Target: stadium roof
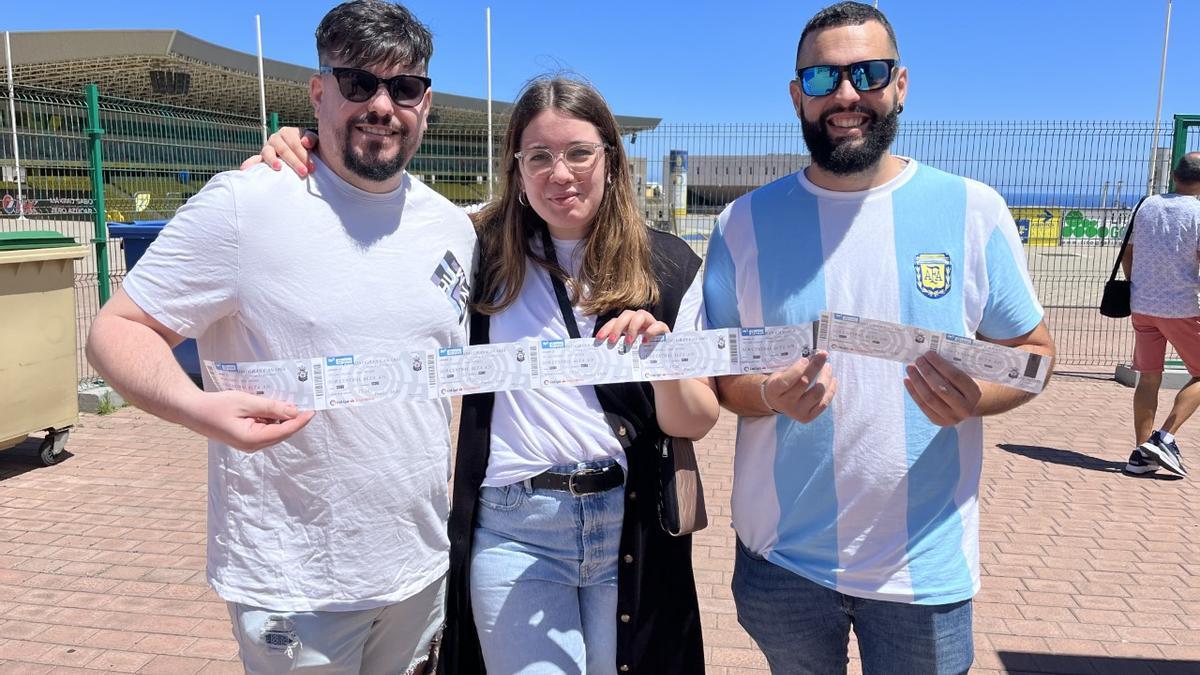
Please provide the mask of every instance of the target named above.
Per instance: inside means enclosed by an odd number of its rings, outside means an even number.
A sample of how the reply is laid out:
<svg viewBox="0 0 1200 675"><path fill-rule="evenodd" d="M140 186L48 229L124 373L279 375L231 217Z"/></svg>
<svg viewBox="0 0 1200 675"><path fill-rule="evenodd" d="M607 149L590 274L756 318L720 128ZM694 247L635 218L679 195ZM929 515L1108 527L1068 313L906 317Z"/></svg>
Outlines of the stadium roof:
<svg viewBox="0 0 1200 675"><path fill-rule="evenodd" d="M82 30L10 33L15 83L77 92L86 84L95 82L103 95L255 117L259 116L257 56L213 44L177 30ZM312 119L308 88L312 68L264 58L263 68L268 112L278 112L283 121L302 122ZM486 123L487 100L439 92L436 83L431 123L475 125ZM660 118L618 116L618 122L626 133L657 127ZM493 101L493 112L505 117L512 103Z"/></svg>

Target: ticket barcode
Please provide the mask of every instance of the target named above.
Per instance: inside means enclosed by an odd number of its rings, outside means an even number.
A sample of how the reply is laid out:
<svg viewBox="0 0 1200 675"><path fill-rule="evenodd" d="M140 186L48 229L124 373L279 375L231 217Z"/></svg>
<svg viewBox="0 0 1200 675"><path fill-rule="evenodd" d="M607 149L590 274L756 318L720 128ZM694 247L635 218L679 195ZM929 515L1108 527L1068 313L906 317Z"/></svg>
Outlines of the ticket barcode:
<svg viewBox="0 0 1200 675"><path fill-rule="evenodd" d="M315 360L313 364L313 382L314 398L321 401L325 395L324 368L320 361Z"/></svg>

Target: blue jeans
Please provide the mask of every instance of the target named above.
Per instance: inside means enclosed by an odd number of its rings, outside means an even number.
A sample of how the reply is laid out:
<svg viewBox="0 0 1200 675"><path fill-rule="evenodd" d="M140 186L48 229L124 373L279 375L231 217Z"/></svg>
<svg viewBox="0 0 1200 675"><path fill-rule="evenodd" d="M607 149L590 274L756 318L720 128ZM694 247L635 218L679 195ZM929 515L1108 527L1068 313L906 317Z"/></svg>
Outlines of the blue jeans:
<svg viewBox="0 0 1200 675"><path fill-rule="evenodd" d="M801 577L751 552L738 542L732 588L739 621L764 653L774 675L821 675L846 672L848 639L852 625L857 636L864 674L948 675L968 672L973 661L972 608L970 600L944 605L922 605L858 598L839 593Z"/></svg>
<svg viewBox="0 0 1200 675"><path fill-rule="evenodd" d="M531 489L523 482L501 487L485 487L480 491L470 569L473 612L487 671L500 675L571 674L616 675L616 630L618 553L624 513L624 488L576 497L565 491ZM610 465L612 460L552 468L556 472Z"/></svg>

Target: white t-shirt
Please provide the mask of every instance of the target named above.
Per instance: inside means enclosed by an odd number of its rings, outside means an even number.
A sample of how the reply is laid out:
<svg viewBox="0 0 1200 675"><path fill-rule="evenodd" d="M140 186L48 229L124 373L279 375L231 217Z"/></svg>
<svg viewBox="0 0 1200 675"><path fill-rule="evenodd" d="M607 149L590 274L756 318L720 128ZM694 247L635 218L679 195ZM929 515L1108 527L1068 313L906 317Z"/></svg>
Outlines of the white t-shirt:
<svg viewBox="0 0 1200 675"><path fill-rule="evenodd" d="M197 339L202 360L255 361L343 354L393 353L402 348L429 349L465 344L467 298L475 252L475 231L464 212L411 176L391 194L371 194L350 186L317 160L319 169L306 180L264 168L219 174L181 208L126 279L123 287L137 305L173 331ZM284 611L343 611L365 609L403 600L439 578L448 568L449 401L398 401L318 413L308 426L283 443L249 454L209 441L208 579L224 600Z"/></svg>
<svg viewBox="0 0 1200 675"><path fill-rule="evenodd" d="M1131 308L1133 312L1164 318L1186 318L1200 315L1197 295L1200 288L1200 199L1189 195L1167 194L1148 197L1138 211L1131 238L1133 257L1131 288Z"/></svg>
<svg viewBox="0 0 1200 675"><path fill-rule="evenodd" d="M551 467L612 458L627 468L624 452L606 421L593 386L580 386L497 392L492 416L490 457L483 485L497 487L514 483L542 473ZM549 273L527 260L525 283L515 302L503 312L490 318L490 342L501 343L527 339L549 340L569 338ZM703 313L702 277L698 274L682 299L674 331L700 330ZM556 258L574 277L578 276L583 250L579 240L555 240ZM574 314L581 337L593 334L596 316L584 314L577 305ZM534 241L534 252L541 252L540 242Z"/></svg>

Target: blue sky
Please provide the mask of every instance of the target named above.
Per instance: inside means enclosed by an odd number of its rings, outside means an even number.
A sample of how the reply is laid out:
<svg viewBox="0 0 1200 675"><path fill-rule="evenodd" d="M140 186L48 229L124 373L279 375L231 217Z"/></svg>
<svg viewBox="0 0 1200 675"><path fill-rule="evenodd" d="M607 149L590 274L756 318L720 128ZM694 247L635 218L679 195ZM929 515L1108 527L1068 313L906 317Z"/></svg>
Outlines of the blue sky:
<svg viewBox="0 0 1200 675"><path fill-rule="evenodd" d="M827 2L804 0L785 2L653 2L622 0L552 4L530 0L413 0L406 5L434 31L436 47L431 72L437 90L472 96L485 96L484 7L492 6L493 95L510 101L529 77L549 71L568 70L587 77L604 93L617 113L658 117L670 122L780 122L794 120L787 93L797 39L807 19ZM1153 121L1155 111L1166 6L1165 0L879 0L898 33L903 63L910 68L910 92L905 114L906 119L946 120L1088 119ZM177 28L205 40L251 53L255 52L254 13L262 14L266 57L304 65L315 65L312 31L333 2L153 2L142 0L108 3L59 0L52 8L30 1L7 3L0 29L15 31L102 28ZM1174 3L1163 115L1167 121L1173 113L1200 114L1200 0L1179 0Z"/></svg>

